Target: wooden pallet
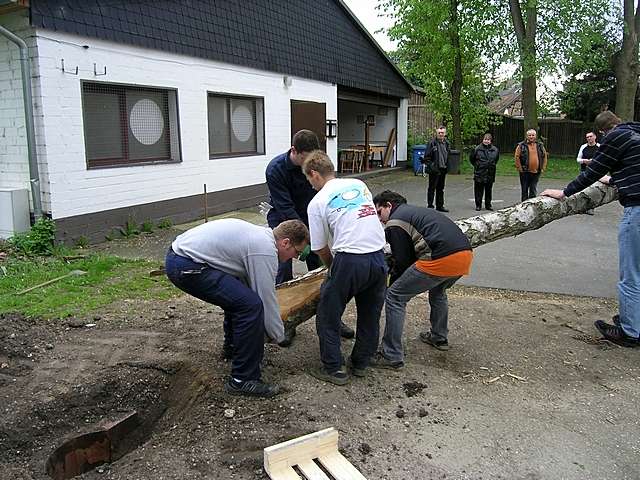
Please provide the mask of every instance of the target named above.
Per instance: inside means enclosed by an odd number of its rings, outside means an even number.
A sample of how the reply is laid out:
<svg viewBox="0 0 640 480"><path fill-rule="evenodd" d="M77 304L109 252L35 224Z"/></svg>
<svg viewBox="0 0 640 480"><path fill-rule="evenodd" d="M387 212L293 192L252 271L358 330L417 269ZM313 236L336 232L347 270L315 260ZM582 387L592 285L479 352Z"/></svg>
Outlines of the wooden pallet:
<svg viewBox="0 0 640 480"><path fill-rule="evenodd" d="M314 433L293 439L264 449L264 468L272 480L302 480L295 468L302 473L304 480L367 480L338 450L338 431L334 428L329 428ZM326 475L326 470L331 476ZM323 466L324 472L319 465Z"/></svg>

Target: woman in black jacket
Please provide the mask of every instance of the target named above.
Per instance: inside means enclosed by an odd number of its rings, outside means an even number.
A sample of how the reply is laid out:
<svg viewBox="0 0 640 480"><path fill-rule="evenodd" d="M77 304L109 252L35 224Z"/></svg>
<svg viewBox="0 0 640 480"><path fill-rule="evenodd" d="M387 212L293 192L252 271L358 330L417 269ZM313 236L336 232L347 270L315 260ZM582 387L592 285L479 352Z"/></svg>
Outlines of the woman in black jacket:
<svg viewBox="0 0 640 480"><path fill-rule="evenodd" d="M482 143L473 150L470 155L470 162L474 168L474 191L476 211L481 211L483 194L485 198L485 206L487 210L493 210L491 205L492 195L492 187L495 180L496 169L496 165L499 159L499 151L492 143L492 135L488 133L484 135Z"/></svg>

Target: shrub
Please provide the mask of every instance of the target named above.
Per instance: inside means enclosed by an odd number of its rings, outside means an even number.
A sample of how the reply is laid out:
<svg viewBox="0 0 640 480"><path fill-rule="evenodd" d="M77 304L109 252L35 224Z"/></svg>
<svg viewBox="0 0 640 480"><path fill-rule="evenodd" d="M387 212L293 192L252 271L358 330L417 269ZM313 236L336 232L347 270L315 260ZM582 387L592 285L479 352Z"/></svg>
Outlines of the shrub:
<svg viewBox="0 0 640 480"><path fill-rule="evenodd" d="M17 234L10 239L9 243L12 248L19 253L26 255L51 255L54 249L55 241L55 235L56 229L54 221L48 218L43 217L36 221L29 232Z"/></svg>

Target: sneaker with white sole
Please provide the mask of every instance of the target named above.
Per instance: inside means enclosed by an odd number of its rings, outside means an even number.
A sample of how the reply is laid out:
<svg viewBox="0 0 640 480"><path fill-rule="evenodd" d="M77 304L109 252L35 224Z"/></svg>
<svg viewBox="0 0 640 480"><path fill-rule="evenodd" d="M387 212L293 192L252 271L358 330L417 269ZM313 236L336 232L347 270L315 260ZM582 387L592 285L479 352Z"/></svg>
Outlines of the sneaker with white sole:
<svg viewBox="0 0 640 480"><path fill-rule="evenodd" d="M450 348L447 340L434 340L430 332L421 332L419 336L422 342L430 345L439 350L444 351L448 351Z"/></svg>

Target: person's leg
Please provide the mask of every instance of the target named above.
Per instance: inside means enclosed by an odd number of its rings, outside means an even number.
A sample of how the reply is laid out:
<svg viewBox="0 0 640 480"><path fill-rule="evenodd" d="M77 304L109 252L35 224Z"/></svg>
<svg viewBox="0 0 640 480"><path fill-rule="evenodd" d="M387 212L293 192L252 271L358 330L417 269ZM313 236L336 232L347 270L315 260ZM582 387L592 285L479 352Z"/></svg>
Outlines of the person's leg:
<svg viewBox="0 0 640 480"><path fill-rule="evenodd" d="M169 252L167 256L166 265L167 276L174 285L189 294L204 301L221 307L225 312L225 316L231 331L234 348L232 366L232 377L240 381L255 380L260 380L260 363L263 357L264 327L264 318L263 305L259 296L236 277L203 264L194 262L187 258Z"/></svg>
<svg viewBox="0 0 640 480"><path fill-rule="evenodd" d="M352 297L351 285L353 270L343 262L345 255L338 253L335 257L324 281L321 287L320 297L316 313L316 330L319 338L320 356L325 370L329 373L337 372L341 368L342 362L340 332L341 318L347 304Z"/></svg>
<svg viewBox="0 0 640 480"><path fill-rule="evenodd" d="M233 345L233 338L232 315L225 311L223 325L224 331L223 358L226 360L231 360L233 357L234 348Z"/></svg>
<svg viewBox="0 0 640 480"><path fill-rule="evenodd" d="M623 216L620 222L618 239L619 247L619 265L620 279L618 284L619 304L619 317L620 325L626 335L635 338L640 337L640 206L625 207Z"/></svg>
<svg viewBox="0 0 640 480"><path fill-rule="evenodd" d="M417 270L413 264L388 288L385 299L385 327L381 349L383 356L389 360L397 362L403 362L404 358L402 342L403 336L403 330L406 314L406 306L410 299L434 287L437 283L435 278Z"/></svg>
<svg viewBox="0 0 640 480"><path fill-rule="evenodd" d="M528 192L528 198L533 198L537 197L537 186L540 174L538 173L530 173L529 187Z"/></svg>
<svg viewBox="0 0 640 480"><path fill-rule="evenodd" d="M528 172L520 172L519 175L521 190L521 201L525 201L528 197L528 185L527 178Z"/></svg>
<svg viewBox="0 0 640 480"><path fill-rule="evenodd" d="M378 345L380 316L384 302L387 272L387 268L382 251L363 255L352 255L356 272L356 290L355 299L357 312L356 333L355 341L351 355L352 365L357 368L366 368L369 364L371 358L376 352Z"/></svg>
<svg viewBox="0 0 640 480"><path fill-rule="evenodd" d="M436 187L436 209L444 209L444 194L446 175L446 169L440 169L440 173Z"/></svg>
<svg viewBox="0 0 640 480"><path fill-rule="evenodd" d="M439 277L431 276L438 283L429 290L430 317L431 329L431 337L435 342L448 340L448 302L446 290L452 286L461 276L451 277Z"/></svg>
<svg viewBox="0 0 640 480"><path fill-rule="evenodd" d="M492 187L493 183L492 182L488 182L484 184L485 201L485 205L486 209L491 210L492 208Z"/></svg>
<svg viewBox="0 0 640 480"><path fill-rule="evenodd" d="M276 285L280 284L293 279L293 272L292 261L291 259L287 261L279 263L276 278Z"/></svg>
<svg viewBox="0 0 640 480"><path fill-rule="evenodd" d="M429 208L434 208L434 198L436 190L436 186L439 179L439 175L430 173L428 179L427 200L427 204Z"/></svg>
<svg viewBox="0 0 640 480"><path fill-rule="evenodd" d="M474 181L474 194L476 210L478 210L482 207L483 189L484 185L481 183Z"/></svg>

